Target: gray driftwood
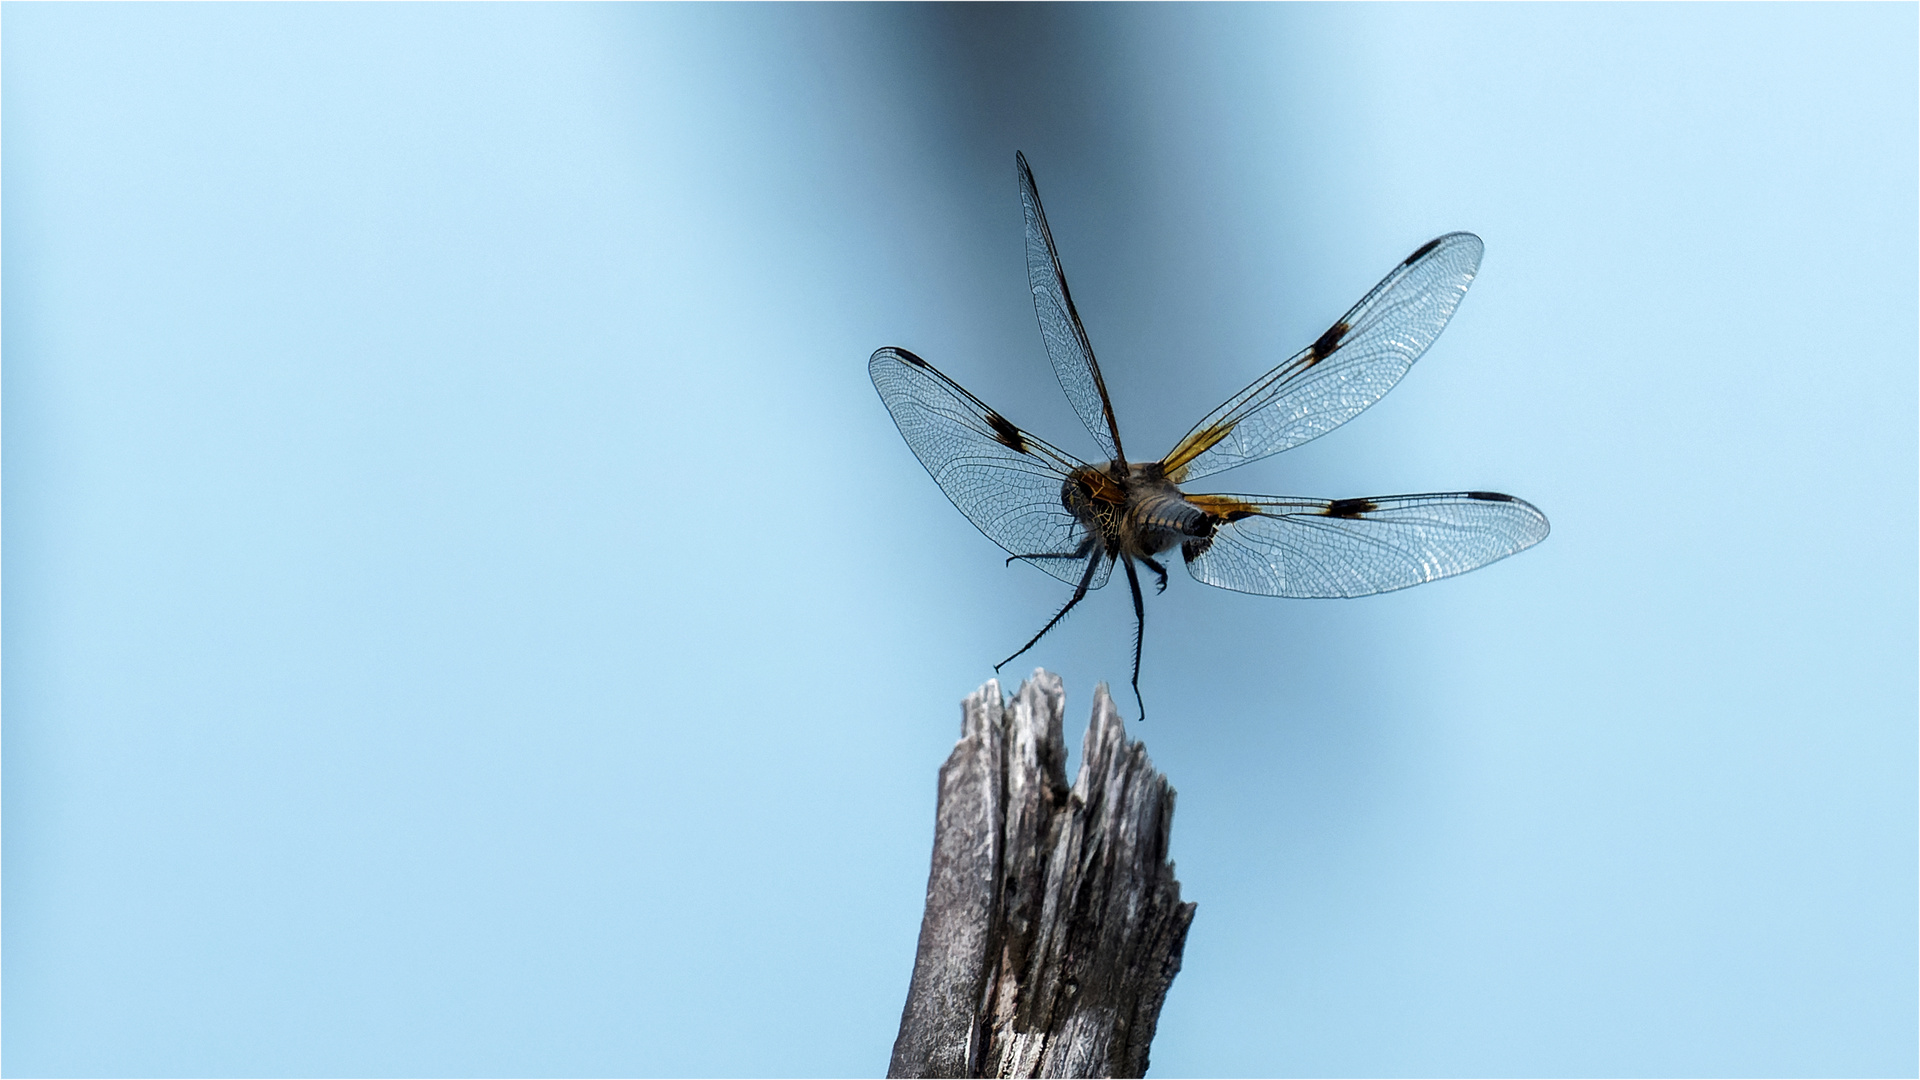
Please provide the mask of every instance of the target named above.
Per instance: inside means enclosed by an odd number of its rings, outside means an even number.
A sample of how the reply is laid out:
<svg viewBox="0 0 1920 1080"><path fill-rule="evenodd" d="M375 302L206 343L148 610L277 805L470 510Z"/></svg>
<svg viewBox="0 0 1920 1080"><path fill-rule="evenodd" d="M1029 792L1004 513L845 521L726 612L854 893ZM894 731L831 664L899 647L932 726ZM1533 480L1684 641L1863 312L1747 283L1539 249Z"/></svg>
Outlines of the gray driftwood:
<svg viewBox="0 0 1920 1080"><path fill-rule="evenodd" d="M1175 792L1152 766L1141 743L1130 741L1104 685L1096 690L1078 778L1067 788L1062 727L1063 687L1057 676L1039 670L1009 702L992 680L964 701L962 737L940 772L938 809L926 904L911 984L889 1070L893 1077L1143 1077L1163 997L1176 974L1195 904L1182 902L1167 850Z"/></svg>

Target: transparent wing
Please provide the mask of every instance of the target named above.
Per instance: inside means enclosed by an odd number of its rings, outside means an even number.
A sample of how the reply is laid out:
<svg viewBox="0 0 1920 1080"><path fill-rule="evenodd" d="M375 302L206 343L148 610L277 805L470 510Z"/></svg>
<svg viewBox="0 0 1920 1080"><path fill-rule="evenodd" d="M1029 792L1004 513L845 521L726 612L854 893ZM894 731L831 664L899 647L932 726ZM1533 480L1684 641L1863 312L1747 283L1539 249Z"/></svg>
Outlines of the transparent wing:
<svg viewBox="0 0 1920 1080"><path fill-rule="evenodd" d="M1250 385L1200 421L1162 462L1171 480L1181 483L1250 462L1319 437L1365 410L1392 388L1443 330L1474 277L1484 249L1481 240L1472 233L1458 232L1441 236L1418 249L1388 275L1315 342Z"/></svg>
<svg viewBox="0 0 1920 1080"><path fill-rule="evenodd" d="M1077 585L1094 550L1085 528L1062 504L1062 485L1082 462L1021 430L917 356L903 349L881 348L870 358L870 376L908 445L955 506L991 540L1063 581ZM1096 573L1095 587L1104 584L1112 564L1108 560Z"/></svg>
<svg viewBox="0 0 1920 1080"><path fill-rule="evenodd" d="M1241 495L1194 495L1186 497L1214 517L1215 531L1210 539L1189 541L1183 550L1190 575L1206 584L1246 593L1299 598L1353 597L1394 590L1470 571L1528 548L1549 535L1546 516L1525 501L1499 493L1457 492L1328 501Z"/></svg>
<svg viewBox="0 0 1920 1080"><path fill-rule="evenodd" d="M1111 460L1123 460L1118 430L1108 394L1084 328L1073 305L1030 169L1023 154L1015 152L1025 224L1025 248L1030 287L1045 346L1063 390L1102 452Z"/></svg>

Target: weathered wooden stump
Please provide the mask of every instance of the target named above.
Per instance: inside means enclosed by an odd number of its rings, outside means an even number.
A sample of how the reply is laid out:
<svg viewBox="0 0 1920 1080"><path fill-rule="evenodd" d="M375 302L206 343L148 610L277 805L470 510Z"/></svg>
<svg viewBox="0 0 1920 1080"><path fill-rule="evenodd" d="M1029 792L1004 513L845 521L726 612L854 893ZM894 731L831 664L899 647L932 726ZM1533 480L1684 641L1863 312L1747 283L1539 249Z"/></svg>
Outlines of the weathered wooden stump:
<svg viewBox="0 0 1920 1080"><path fill-rule="evenodd" d="M1097 688L1078 777L1070 790L1066 783L1062 684L1056 676L1040 670L1006 703L996 679L964 700L962 736L942 769L927 901L911 983L888 1074L895 1077L1143 1077L1160 1008L1176 974L1195 904L1181 902L1173 864L1166 859L1175 792L1152 766L1141 743L1130 741L1104 685Z"/></svg>

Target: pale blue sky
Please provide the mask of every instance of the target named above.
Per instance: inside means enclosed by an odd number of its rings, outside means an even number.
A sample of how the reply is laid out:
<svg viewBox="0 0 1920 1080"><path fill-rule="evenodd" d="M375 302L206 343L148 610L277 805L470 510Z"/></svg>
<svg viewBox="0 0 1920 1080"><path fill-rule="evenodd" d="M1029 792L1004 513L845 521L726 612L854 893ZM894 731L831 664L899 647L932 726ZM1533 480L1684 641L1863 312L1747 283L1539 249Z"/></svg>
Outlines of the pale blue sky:
<svg viewBox="0 0 1920 1080"><path fill-rule="evenodd" d="M1486 239L1483 272L1441 341L1385 401L1326 439L1222 477L1224 489L1333 497L1478 487L1525 496L1554 521L1546 544L1477 574L1360 602L1266 601L1176 580L1148 607L1143 738L1180 793L1172 851L1197 916L1153 1049L1156 1075L1913 1075L1916 1071L1916 233L1916 6L711 7L10 5L4 7L4 1070L11 1075L815 1075L883 1072L907 983L926 872L936 769L958 731L958 703L1066 597L1060 582L1002 558L942 497L903 444L865 376L874 347L910 347L1036 433L1092 453L1048 368L1027 296L1012 153L1026 151L1131 446L1156 453L1207 409L1308 340L1419 242L1457 228ZM1124 587L1105 589L1027 659L1063 673L1075 743L1096 681L1125 682L1132 627Z"/></svg>

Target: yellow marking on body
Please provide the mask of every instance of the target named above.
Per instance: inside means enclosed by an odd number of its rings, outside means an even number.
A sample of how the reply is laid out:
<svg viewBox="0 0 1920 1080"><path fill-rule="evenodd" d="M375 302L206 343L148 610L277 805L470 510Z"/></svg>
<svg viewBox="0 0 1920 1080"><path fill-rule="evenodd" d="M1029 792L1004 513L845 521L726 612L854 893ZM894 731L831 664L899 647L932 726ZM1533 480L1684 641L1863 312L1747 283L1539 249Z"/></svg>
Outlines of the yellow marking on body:
<svg viewBox="0 0 1920 1080"><path fill-rule="evenodd" d="M1236 427L1237 421L1213 425L1192 433L1182 440L1159 464L1169 479L1178 484L1183 477L1185 466L1223 440Z"/></svg>
<svg viewBox="0 0 1920 1080"><path fill-rule="evenodd" d="M1119 506L1126 502L1125 492L1105 470L1091 467L1082 467L1072 472L1072 478L1083 484L1088 490L1088 497L1093 500Z"/></svg>

